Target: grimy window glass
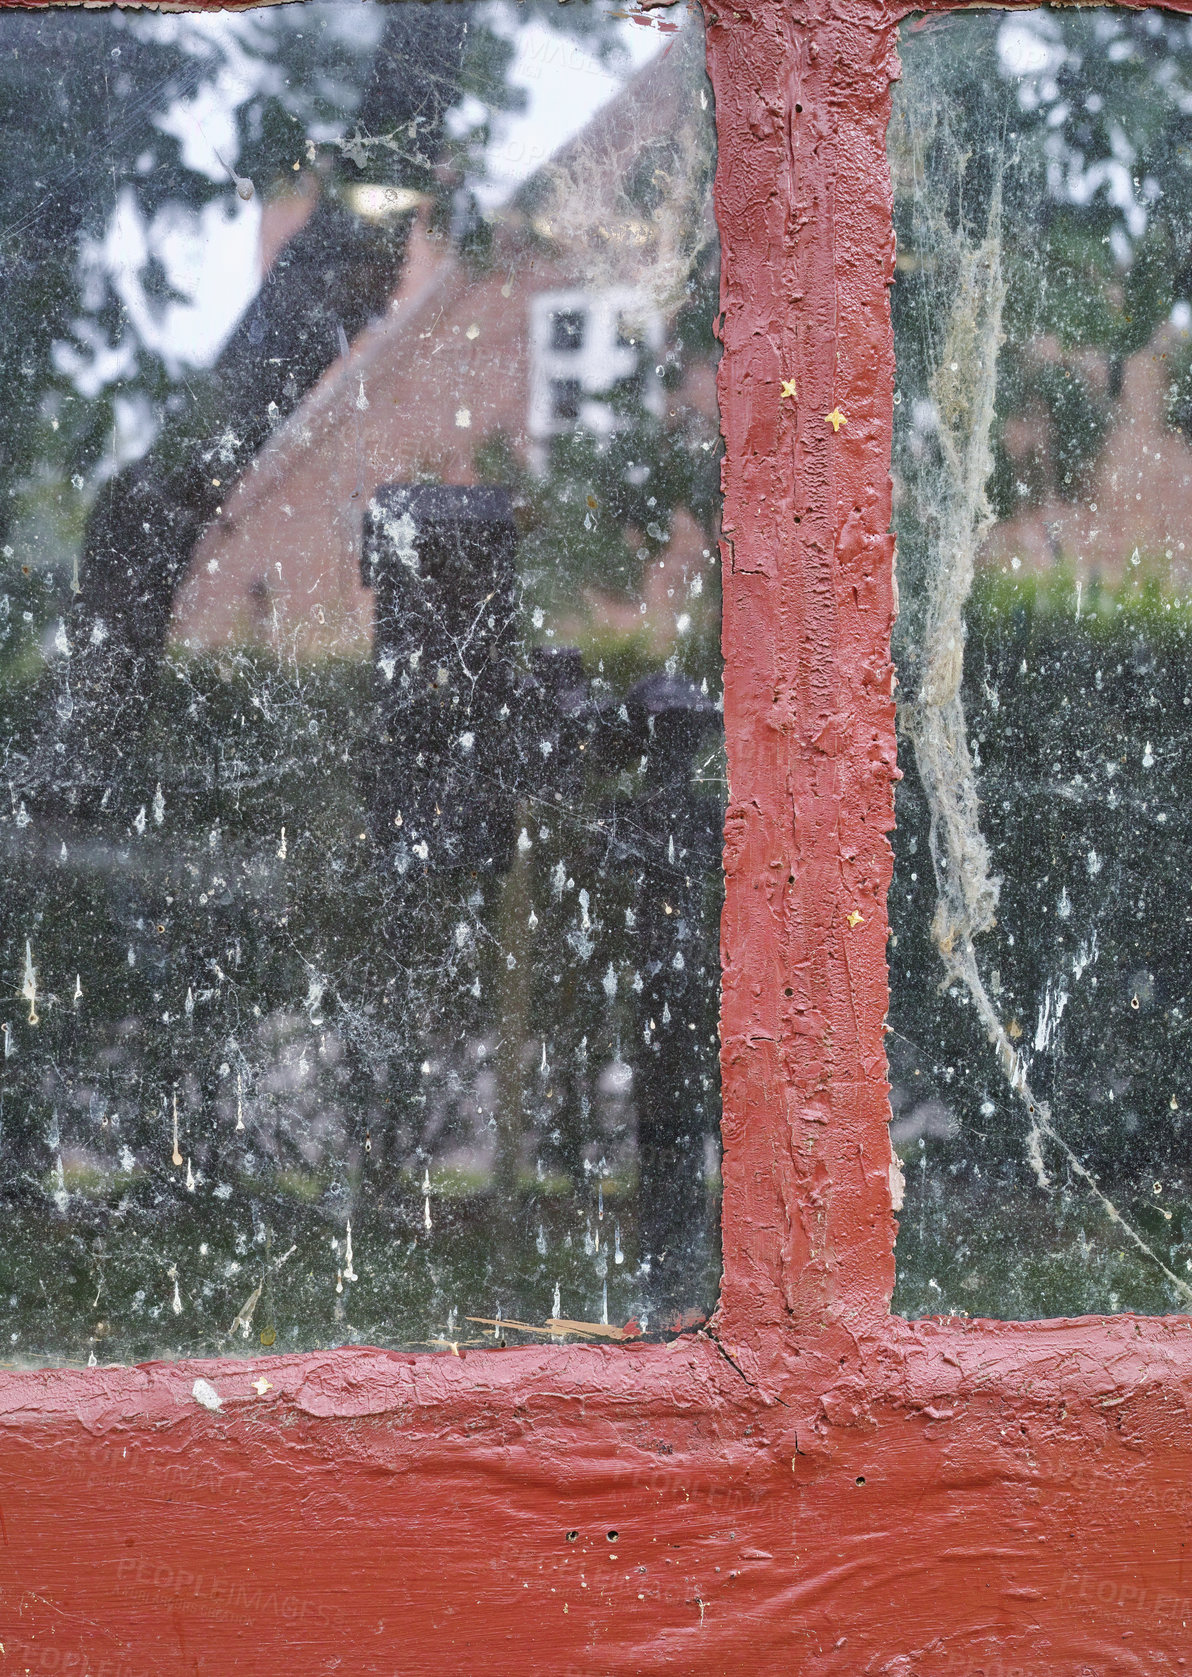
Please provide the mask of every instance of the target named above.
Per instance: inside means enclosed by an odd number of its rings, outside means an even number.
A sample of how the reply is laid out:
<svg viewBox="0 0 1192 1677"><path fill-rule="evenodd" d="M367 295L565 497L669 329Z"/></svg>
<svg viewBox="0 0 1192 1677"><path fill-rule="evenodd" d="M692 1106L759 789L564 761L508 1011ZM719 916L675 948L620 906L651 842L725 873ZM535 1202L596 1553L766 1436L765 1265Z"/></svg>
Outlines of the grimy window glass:
<svg viewBox="0 0 1192 1677"><path fill-rule="evenodd" d="M894 302L896 368L894 477L899 603L895 642L901 768L891 903L889 1052L895 1145L906 1181L897 1246L896 1310L1029 1317L1090 1312L1187 1310L1192 1287L1192 471L1192 27L1176 14L1105 8L955 14L906 22L889 142L898 247Z"/></svg>
<svg viewBox="0 0 1192 1677"><path fill-rule="evenodd" d="M718 949L724 785L717 548L719 449L714 384L718 250L710 201L715 131L696 18L632 24L612 6L302 3L230 16L67 11L0 18L0 729L4 890L0 903L0 1308L8 1360L110 1361L353 1343L453 1347L533 1334L618 1339L667 1331L707 1314L718 1283Z"/></svg>

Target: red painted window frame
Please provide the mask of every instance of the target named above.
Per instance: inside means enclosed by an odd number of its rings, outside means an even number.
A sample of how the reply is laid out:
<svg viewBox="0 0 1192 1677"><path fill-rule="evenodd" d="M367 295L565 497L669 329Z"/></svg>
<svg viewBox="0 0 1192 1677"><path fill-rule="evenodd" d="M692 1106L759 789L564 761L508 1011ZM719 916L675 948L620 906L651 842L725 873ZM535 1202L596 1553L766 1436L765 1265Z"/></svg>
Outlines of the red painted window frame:
<svg viewBox="0 0 1192 1677"><path fill-rule="evenodd" d="M476 1672L887 1673L893 1677L1177 1671L1192 1658L1192 1582L1185 1531L1192 1438L1192 1320L1125 1316L1028 1324L901 1320L888 1313L894 1273L886 1069L886 910L895 748L890 676L891 206L884 143L900 7L875 0L709 0L709 59L720 131L717 202L723 252L724 630L730 782L723 931L724 1279L710 1327L668 1345L508 1349L453 1358L359 1350L235 1361L0 1375L0 1672L144 1674ZM191 1396L201 1375L225 1400L212 1414Z"/></svg>

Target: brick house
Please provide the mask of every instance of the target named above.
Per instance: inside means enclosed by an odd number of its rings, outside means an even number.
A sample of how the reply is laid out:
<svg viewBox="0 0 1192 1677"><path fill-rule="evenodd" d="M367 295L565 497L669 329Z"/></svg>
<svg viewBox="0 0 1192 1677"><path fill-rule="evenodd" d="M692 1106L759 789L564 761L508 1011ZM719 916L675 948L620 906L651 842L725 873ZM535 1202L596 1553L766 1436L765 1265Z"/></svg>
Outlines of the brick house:
<svg viewBox="0 0 1192 1677"><path fill-rule="evenodd" d="M491 253L483 268L469 263L417 210L401 282L387 313L357 338L261 452L200 544L174 605L171 641L193 652L255 644L279 647L300 657L369 656L373 599L360 580L359 549L362 514L377 485L419 479L466 484L476 481L475 450L498 432L512 441L525 466L539 465L550 437L577 424L600 435L617 423L601 392L640 361L644 404L655 414L695 407L715 435L715 370L710 360L689 365L680 390L664 392L655 367L666 336L668 275L681 265L681 253L667 247L667 217L645 222L620 192L622 179L651 140L707 125L684 108L691 98L687 43L681 33L572 140L495 220ZM646 610L614 600L586 602L612 625L645 627L660 650L674 637L664 563L647 574L642 594ZM282 197L266 207L260 236L263 267L311 212L313 194ZM678 515L666 556L689 571L706 566L705 539L689 516ZM387 187L363 213L385 213ZM711 227L706 195L696 218Z"/></svg>

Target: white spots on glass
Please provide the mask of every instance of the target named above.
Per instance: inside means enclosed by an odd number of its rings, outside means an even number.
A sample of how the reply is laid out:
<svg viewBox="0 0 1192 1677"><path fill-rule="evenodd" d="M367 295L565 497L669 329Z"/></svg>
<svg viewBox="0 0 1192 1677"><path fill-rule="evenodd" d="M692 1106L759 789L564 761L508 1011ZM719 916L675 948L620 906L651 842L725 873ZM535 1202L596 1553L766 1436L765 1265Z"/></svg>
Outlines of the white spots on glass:
<svg viewBox="0 0 1192 1677"><path fill-rule="evenodd" d="M118 759L46 819L39 784L10 738L12 871L44 876L9 914L8 986L18 987L26 929L39 935L35 984L2 1024L11 1077L61 1114L62 1147L51 1154L38 1123L36 1175L48 1196L69 1186L71 1215L152 1277L139 1299L105 1267L113 1325L104 1360L221 1349L235 1311L235 1350L266 1313L256 1269L302 1229L310 1286L291 1267L276 1302L287 1351L384 1335L396 1343L477 1306L451 1244L471 1221L487 1289L518 1320L565 1291L578 1318L643 1316L623 1269L639 1276L639 1021L675 989L676 920L655 937L657 878L670 854L695 894L715 895L715 863L693 865L683 820L668 803L658 742L636 778L651 716L628 692L663 675L705 693L718 662L712 560L715 461L704 461L716 415L702 333L680 344L677 305L715 315L715 261L693 292L689 245L714 258L705 193L711 150L700 152L699 194L663 224L641 220L620 138L611 186L594 152L579 211L618 228L596 251L558 252L537 268L500 225L492 268L474 271L445 238L432 254L451 276L427 290L412 402L391 380L390 306L422 283L423 227L389 294L355 320L351 269L341 275L344 321L313 322L311 390L264 287L230 340L257 384L240 412L218 397L191 460L205 534L178 557L176 598L140 602L167 608L169 644L143 695L106 684ZM609 345L674 394L649 411L708 480L701 506L678 503L651 441L639 460L552 465L527 458L525 386L500 378L532 309L546 282L574 288L589 328L603 309ZM390 610L339 465L353 456L366 502L379 478L408 475L436 488L534 477L532 518L520 519L511 595L488 577L460 623ZM0 635L49 663L46 727L85 744L93 650L119 662L125 632L124 573L99 577L90 547L66 530L45 597L39 557L0 609ZM414 601L431 597L440 582L440 529L403 509L391 515L383 485L371 505L390 567ZM112 444L102 495L121 495L125 460L161 489L153 428L190 411L181 374L168 369L132 451ZM662 256L673 269L674 298L611 314L610 290L637 295L635 269ZM429 698L442 729L404 753L400 707ZM636 396L599 388L601 368L586 365L580 405L626 417ZM128 543L159 541L160 502L147 494L132 509ZM513 626L506 681L478 704L484 678L506 621ZM325 149L289 141L283 168L299 189ZM626 88L624 134L651 148L650 118ZM538 646L564 654L558 697L533 666ZM64 780L90 781L93 753L48 764ZM56 1033L37 1068L25 1012ZM483 460L499 430L513 451L509 467ZM677 103L688 123L709 98L692 87ZM705 958L701 932L679 946L689 969ZM266 226L254 276L277 254ZM204 374L218 363L167 345ZM693 1273L708 1258L700 1216ZM357 260L330 241L320 261ZM502 1263L533 1275L518 1292ZM324 1230L340 1239L330 1275ZM593 1260L579 1250L592 1215Z"/></svg>
<svg viewBox="0 0 1192 1677"><path fill-rule="evenodd" d="M19 993L20 998L27 1002L29 1007L28 1022L32 1027L40 1023L37 1011L38 988L37 981L37 973L34 965L30 939L25 940L25 956L21 987Z"/></svg>
<svg viewBox="0 0 1192 1677"><path fill-rule="evenodd" d="M1142 759L1142 768L1149 770L1154 766L1155 759L1152 749L1151 743L1148 739L1145 743Z"/></svg>
<svg viewBox="0 0 1192 1677"><path fill-rule="evenodd" d="M319 973L311 971L309 977L308 990L303 1003L311 1023L317 1027L324 1023L323 1017L319 1011L326 989L326 982Z"/></svg>
<svg viewBox="0 0 1192 1677"><path fill-rule="evenodd" d="M1059 898L1057 902L1057 914L1061 921L1069 921L1072 910L1072 904L1065 884L1061 889Z"/></svg>
<svg viewBox="0 0 1192 1677"><path fill-rule="evenodd" d="M1072 972L1074 981L1078 981L1092 964L1096 962L1099 953L1097 932L1093 931L1090 939L1081 943L1073 958L1072 965Z"/></svg>
<svg viewBox="0 0 1192 1677"><path fill-rule="evenodd" d="M1101 871L1103 864L1103 860L1094 849L1090 849L1087 854L1085 863L1089 878L1096 878Z"/></svg>
<svg viewBox="0 0 1192 1677"><path fill-rule="evenodd" d="M421 563L416 543L418 534L416 526L407 509L396 516L380 502L375 500L370 503L370 514L380 521L399 563L407 570L413 573L419 573Z"/></svg>
<svg viewBox="0 0 1192 1677"><path fill-rule="evenodd" d="M1045 1052L1050 1045L1052 1038L1070 998L1068 991L1063 987L1062 982L1055 988L1050 980L1045 989L1043 1000L1039 1010L1034 1037L1034 1045L1037 1052Z"/></svg>
<svg viewBox="0 0 1192 1677"><path fill-rule="evenodd" d="M260 1281L241 1307L228 1330L229 1337L234 1337L238 1328L244 1341L249 1338L253 1317L264 1289L264 1276Z"/></svg>
<svg viewBox="0 0 1192 1677"><path fill-rule="evenodd" d="M171 1309L176 1316L181 1314L183 1310L183 1303L181 1295L179 1278L176 1264L171 1264L167 1272L167 1278L173 1282ZM214 1405L207 1403L206 1407L218 1407L218 1402Z"/></svg>

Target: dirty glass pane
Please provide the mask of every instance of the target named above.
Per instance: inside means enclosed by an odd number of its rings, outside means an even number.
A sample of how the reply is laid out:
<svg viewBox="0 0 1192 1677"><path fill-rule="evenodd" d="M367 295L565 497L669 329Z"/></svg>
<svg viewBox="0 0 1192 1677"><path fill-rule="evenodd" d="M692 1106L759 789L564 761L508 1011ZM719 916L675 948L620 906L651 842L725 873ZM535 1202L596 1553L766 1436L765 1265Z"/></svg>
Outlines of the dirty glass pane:
<svg viewBox="0 0 1192 1677"><path fill-rule="evenodd" d="M895 479L900 609L896 630L900 764L890 936L892 1136L905 1178L894 1307L911 1316L946 1311L1020 1318L1089 1312L1186 1310L1192 1300L1192 1059L1192 365L1192 31L1186 19L1154 11L1049 9L912 19L901 30L902 72L889 139L897 219Z"/></svg>
<svg viewBox="0 0 1192 1677"><path fill-rule="evenodd" d="M717 248L709 194L715 134L696 18L629 20L611 5L301 4L227 16L69 11L1 17L0 732L5 889L0 902L0 1309L9 1360L104 1361L370 1342L424 1346L663 1332L708 1312L718 1277L718 935L723 791L714 367Z"/></svg>

